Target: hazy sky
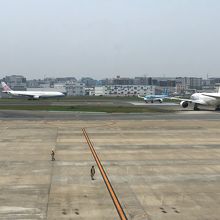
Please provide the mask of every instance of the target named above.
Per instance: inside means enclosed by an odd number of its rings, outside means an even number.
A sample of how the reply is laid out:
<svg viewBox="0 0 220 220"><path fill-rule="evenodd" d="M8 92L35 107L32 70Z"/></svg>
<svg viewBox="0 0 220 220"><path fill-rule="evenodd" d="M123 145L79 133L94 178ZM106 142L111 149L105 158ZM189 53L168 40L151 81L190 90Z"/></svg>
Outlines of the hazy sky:
<svg viewBox="0 0 220 220"><path fill-rule="evenodd" d="M91 76L99 79L118 75L125 76L192 76L205 77L208 72L210 76L220 77L220 0L215 0L0 0L0 77L10 74L21 74L29 78L73 76L79 78L83 76Z"/></svg>

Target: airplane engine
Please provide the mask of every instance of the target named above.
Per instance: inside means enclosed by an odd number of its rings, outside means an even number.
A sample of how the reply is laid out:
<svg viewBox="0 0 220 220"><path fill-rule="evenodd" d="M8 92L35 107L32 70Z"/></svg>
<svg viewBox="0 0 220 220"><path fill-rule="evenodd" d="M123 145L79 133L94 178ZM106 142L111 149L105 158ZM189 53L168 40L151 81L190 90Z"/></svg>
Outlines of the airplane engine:
<svg viewBox="0 0 220 220"><path fill-rule="evenodd" d="M180 106L184 107L182 108L187 108L189 104L187 101L181 101L180 104Z"/></svg>
<svg viewBox="0 0 220 220"><path fill-rule="evenodd" d="M33 95L33 99L39 99L39 96L35 95L34 97Z"/></svg>
<svg viewBox="0 0 220 220"><path fill-rule="evenodd" d="M159 99L159 103L162 103L164 101L161 99Z"/></svg>

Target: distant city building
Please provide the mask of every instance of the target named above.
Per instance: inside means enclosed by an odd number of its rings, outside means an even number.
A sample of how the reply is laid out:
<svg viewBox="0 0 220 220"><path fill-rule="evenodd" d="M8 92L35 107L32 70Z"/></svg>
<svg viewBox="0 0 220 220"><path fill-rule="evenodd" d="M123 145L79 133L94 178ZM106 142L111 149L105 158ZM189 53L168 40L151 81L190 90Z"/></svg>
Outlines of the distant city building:
<svg viewBox="0 0 220 220"><path fill-rule="evenodd" d="M163 87L175 87L176 85L176 81L174 80L160 80L162 81L158 81L157 85Z"/></svg>
<svg viewBox="0 0 220 220"><path fill-rule="evenodd" d="M68 82L65 84L66 90L67 97L68 96L84 96L85 94L85 85L84 83L76 82Z"/></svg>
<svg viewBox="0 0 220 220"><path fill-rule="evenodd" d="M192 77L177 77L176 80L177 83L181 83L183 88L185 89L183 90L189 90L194 89L201 90L202 88L202 78Z"/></svg>
<svg viewBox="0 0 220 220"><path fill-rule="evenodd" d="M89 88L86 87L85 90L85 95L88 96L94 96L95 94L95 87Z"/></svg>
<svg viewBox="0 0 220 220"><path fill-rule="evenodd" d="M158 86L154 86L155 88L155 95L172 95L177 93L177 89L175 85L175 87L170 87L168 86L164 87Z"/></svg>
<svg viewBox="0 0 220 220"><path fill-rule="evenodd" d="M218 92L220 87L220 83L215 83L215 92Z"/></svg>
<svg viewBox="0 0 220 220"><path fill-rule="evenodd" d="M206 92L211 92L215 89L215 85L213 84L211 84L211 80L209 79L203 79L202 82L202 90Z"/></svg>
<svg viewBox="0 0 220 220"><path fill-rule="evenodd" d="M24 76L18 75L5 76L6 77L1 80L5 81L13 90L29 90L58 91L63 92L70 96L87 95L107 95L126 96L154 94L162 94L166 91L168 91L170 95L175 94L183 95L191 93L197 91L206 91L213 92L219 87L220 83L220 78L212 78L204 79L196 77L146 77L146 76L130 78L117 76L116 78L108 78L100 80L97 80L90 77L82 77L79 83L75 77L66 77L50 78L27 80ZM7 94L2 94L3 97Z"/></svg>
<svg viewBox="0 0 220 220"><path fill-rule="evenodd" d="M209 79L203 79L202 82L202 86L211 86L211 80Z"/></svg>
<svg viewBox="0 0 220 220"><path fill-rule="evenodd" d="M180 95L183 94L184 94L185 89L184 85L180 82L176 82L176 93Z"/></svg>
<svg viewBox="0 0 220 220"><path fill-rule="evenodd" d="M85 84L85 87L90 88L95 87L97 83L97 80L95 80L89 77L84 77L82 78L81 78L80 82Z"/></svg>
<svg viewBox="0 0 220 220"><path fill-rule="evenodd" d="M209 78L210 82L210 85L213 85L215 88L215 86L220 84L220 78Z"/></svg>
<svg viewBox="0 0 220 220"><path fill-rule="evenodd" d="M48 78L44 78L43 81L44 82L47 84L54 83L55 82L55 78L51 78L47 77Z"/></svg>
<svg viewBox="0 0 220 220"><path fill-rule="evenodd" d="M135 77L134 80L134 85L152 85L152 78L150 77Z"/></svg>
<svg viewBox="0 0 220 220"><path fill-rule="evenodd" d="M142 95L140 96L147 95L154 95L155 93L155 86L136 85L111 85L109 86L103 86L95 87L95 95L98 96L133 96Z"/></svg>
<svg viewBox="0 0 220 220"><path fill-rule="evenodd" d="M27 80L27 88L36 88L40 87L40 85L39 80L33 79L35 80Z"/></svg>
<svg viewBox="0 0 220 220"><path fill-rule="evenodd" d="M108 93L107 90L107 86L96 86L94 91L94 95L97 96L105 96L106 94L106 97Z"/></svg>
<svg viewBox="0 0 220 220"><path fill-rule="evenodd" d="M81 96L85 95L85 84L76 81L75 77L66 77L62 78L57 78L53 79L51 78L47 78L44 80L37 80L36 82L32 80L28 82L28 86L29 85L31 86L27 89L30 91L30 90L37 91L56 91L61 92L67 95L68 96ZM68 79L72 79L74 81L65 81Z"/></svg>
<svg viewBox="0 0 220 220"><path fill-rule="evenodd" d="M24 76L20 75L10 75L12 76L7 76L3 78L3 82L4 81L8 84L11 89L20 91L25 90L26 90L27 87L26 82L26 78Z"/></svg>
<svg viewBox="0 0 220 220"><path fill-rule="evenodd" d="M98 84L101 86L110 85L114 84L113 83L113 79L111 79L105 78L107 79L103 79L99 80Z"/></svg>
<svg viewBox="0 0 220 220"><path fill-rule="evenodd" d="M49 83L43 82L42 81L39 85L40 88L53 88L54 87L54 83L50 82Z"/></svg>
<svg viewBox="0 0 220 220"><path fill-rule="evenodd" d="M184 77L177 77L176 80L176 84L177 82L178 86L182 88L183 90L184 91L188 89L189 89L190 84L189 79L190 78Z"/></svg>
<svg viewBox="0 0 220 220"><path fill-rule="evenodd" d="M114 78L112 83L114 84L112 85L134 85L134 79L130 78L121 78L120 76L116 76L118 77Z"/></svg>
<svg viewBox="0 0 220 220"><path fill-rule="evenodd" d="M66 94L66 89L65 84L54 84L54 85L53 87L49 87L49 84L45 84L44 83L45 87L39 87L41 88L37 87L31 87L27 88L27 91L54 91L61 92L65 94Z"/></svg>
<svg viewBox="0 0 220 220"><path fill-rule="evenodd" d="M201 90L202 88L202 78L190 77L190 89L194 89Z"/></svg>
<svg viewBox="0 0 220 220"><path fill-rule="evenodd" d="M60 78L55 78L54 82L56 83L60 83L73 82L77 82L77 79L74 77L58 77Z"/></svg>

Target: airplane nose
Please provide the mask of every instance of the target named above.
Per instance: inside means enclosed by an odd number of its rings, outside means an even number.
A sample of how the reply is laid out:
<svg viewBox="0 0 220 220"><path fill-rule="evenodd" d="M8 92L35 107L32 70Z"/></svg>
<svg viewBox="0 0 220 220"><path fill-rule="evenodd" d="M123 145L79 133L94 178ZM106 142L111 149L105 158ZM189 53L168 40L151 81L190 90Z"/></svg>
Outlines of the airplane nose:
<svg viewBox="0 0 220 220"><path fill-rule="evenodd" d="M190 98L193 100L196 100L197 99L197 95L193 94L192 94Z"/></svg>

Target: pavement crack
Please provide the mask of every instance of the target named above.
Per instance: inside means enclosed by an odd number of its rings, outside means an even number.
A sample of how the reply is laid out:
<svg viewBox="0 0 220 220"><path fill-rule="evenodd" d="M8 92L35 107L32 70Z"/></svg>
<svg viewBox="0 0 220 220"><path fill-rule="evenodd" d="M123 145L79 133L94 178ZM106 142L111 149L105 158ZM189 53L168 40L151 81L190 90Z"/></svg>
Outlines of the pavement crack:
<svg viewBox="0 0 220 220"><path fill-rule="evenodd" d="M54 165L55 161L51 161L51 167L50 178L48 190L48 199L46 209L46 220L48 217L48 213L49 207L50 197L52 182L54 170ZM55 137L54 150L56 153L56 145L58 138L58 128L56 128L56 133Z"/></svg>

